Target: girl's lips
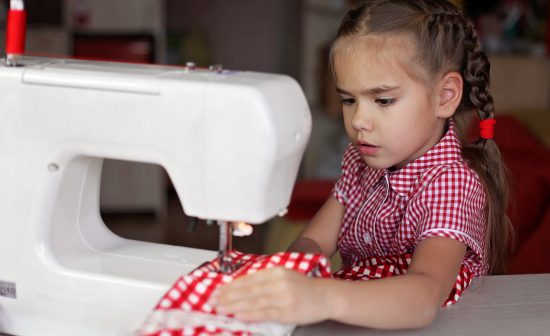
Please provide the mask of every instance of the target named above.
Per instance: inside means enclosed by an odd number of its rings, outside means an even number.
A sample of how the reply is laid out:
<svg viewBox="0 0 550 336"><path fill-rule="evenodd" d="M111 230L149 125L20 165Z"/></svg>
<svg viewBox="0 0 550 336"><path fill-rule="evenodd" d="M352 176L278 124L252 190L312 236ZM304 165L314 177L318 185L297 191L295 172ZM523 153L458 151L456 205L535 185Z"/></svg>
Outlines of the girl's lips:
<svg viewBox="0 0 550 336"><path fill-rule="evenodd" d="M358 143L356 146L356 147L361 154L370 156L375 155L379 152L380 148L381 147L376 146L366 143Z"/></svg>

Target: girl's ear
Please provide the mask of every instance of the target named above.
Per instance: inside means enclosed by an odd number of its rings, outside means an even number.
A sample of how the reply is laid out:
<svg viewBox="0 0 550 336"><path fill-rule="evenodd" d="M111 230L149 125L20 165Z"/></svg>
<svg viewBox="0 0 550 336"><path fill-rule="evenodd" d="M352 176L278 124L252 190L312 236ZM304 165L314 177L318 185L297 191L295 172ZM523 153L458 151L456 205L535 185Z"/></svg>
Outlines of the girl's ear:
<svg viewBox="0 0 550 336"><path fill-rule="evenodd" d="M460 103L462 98L463 86L463 80L461 75L457 72L449 72L442 77L439 83L438 101L438 105L437 116L441 118L449 118L454 114Z"/></svg>

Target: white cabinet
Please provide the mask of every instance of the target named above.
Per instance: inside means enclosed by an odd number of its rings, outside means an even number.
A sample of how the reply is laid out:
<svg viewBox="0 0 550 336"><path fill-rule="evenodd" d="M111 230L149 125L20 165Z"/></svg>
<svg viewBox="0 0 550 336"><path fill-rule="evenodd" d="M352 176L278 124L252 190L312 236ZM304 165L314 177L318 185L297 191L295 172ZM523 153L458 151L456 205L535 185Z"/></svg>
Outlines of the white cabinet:
<svg viewBox="0 0 550 336"><path fill-rule="evenodd" d="M65 0L65 20L67 27L70 31L81 33L124 34L150 34L154 36L156 53L155 58L158 63L163 63L165 51L165 0Z"/></svg>

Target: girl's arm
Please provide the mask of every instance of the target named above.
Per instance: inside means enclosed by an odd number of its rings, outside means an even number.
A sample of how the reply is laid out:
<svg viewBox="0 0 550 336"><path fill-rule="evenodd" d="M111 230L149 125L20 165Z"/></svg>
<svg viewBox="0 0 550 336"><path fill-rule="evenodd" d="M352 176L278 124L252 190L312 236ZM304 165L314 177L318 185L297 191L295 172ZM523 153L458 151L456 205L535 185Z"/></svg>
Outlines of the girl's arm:
<svg viewBox="0 0 550 336"><path fill-rule="evenodd" d="M330 281L325 289L327 293L326 301L333 304L333 313L328 317L349 324L387 329L418 328L427 326L432 323L453 287L466 251L466 245L454 239L441 237L434 237L423 240L415 249L410 267L405 275L378 280L362 281ZM315 285L324 286L320 283Z"/></svg>
<svg viewBox="0 0 550 336"><path fill-rule="evenodd" d="M462 243L449 238L435 237L423 240L416 248L408 271L405 275L377 280L361 281L351 281L330 279L310 278L283 268L275 268L261 271L250 276L240 278L222 288L219 298L219 311L227 313L234 313L236 317L246 320L258 321L267 320L298 324L307 324L329 319L360 326L389 329L416 328L427 326L431 323L453 287L467 247Z"/></svg>
<svg viewBox="0 0 550 336"><path fill-rule="evenodd" d="M337 201L333 196L330 196L301 233L288 249L290 251L320 253L330 257L336 252L337 246L337 240L344 213L344 206Z"/></svg>

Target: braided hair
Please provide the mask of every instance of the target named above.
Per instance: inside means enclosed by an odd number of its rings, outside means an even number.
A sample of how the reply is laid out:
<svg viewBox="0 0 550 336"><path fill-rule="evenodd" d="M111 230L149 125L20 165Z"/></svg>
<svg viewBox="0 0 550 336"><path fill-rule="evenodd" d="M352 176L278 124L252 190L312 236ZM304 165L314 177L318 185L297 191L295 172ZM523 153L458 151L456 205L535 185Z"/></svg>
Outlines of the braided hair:
<svg viewBox="0 0 550 336"><path fill-rule="evenodd" d="M399 36L403 35L411 37L416 46L412 61L424 68L425 80L428 84L439 75L454 71L461 74L464 84L461 102L453 116L456 125L457 133L462 145L462 155L471 168L477 173L485 189L486 199L485 213L487 221L486 256L491 274L503 274L508 260L507 255L513 230L506 213L508 203L509 187L506 168L502 161L500 152L493 140L480 137L472 141L467 135L471 119L475 114L480 121L493 118L495 113L493 99L489 91L490 73L490 64L487 57L482 50L474 24L461 11L447 0L369 0L346 14L339 29L331 50L331 63L339 46L338 42L349 37L364 36Z"/></svg>

